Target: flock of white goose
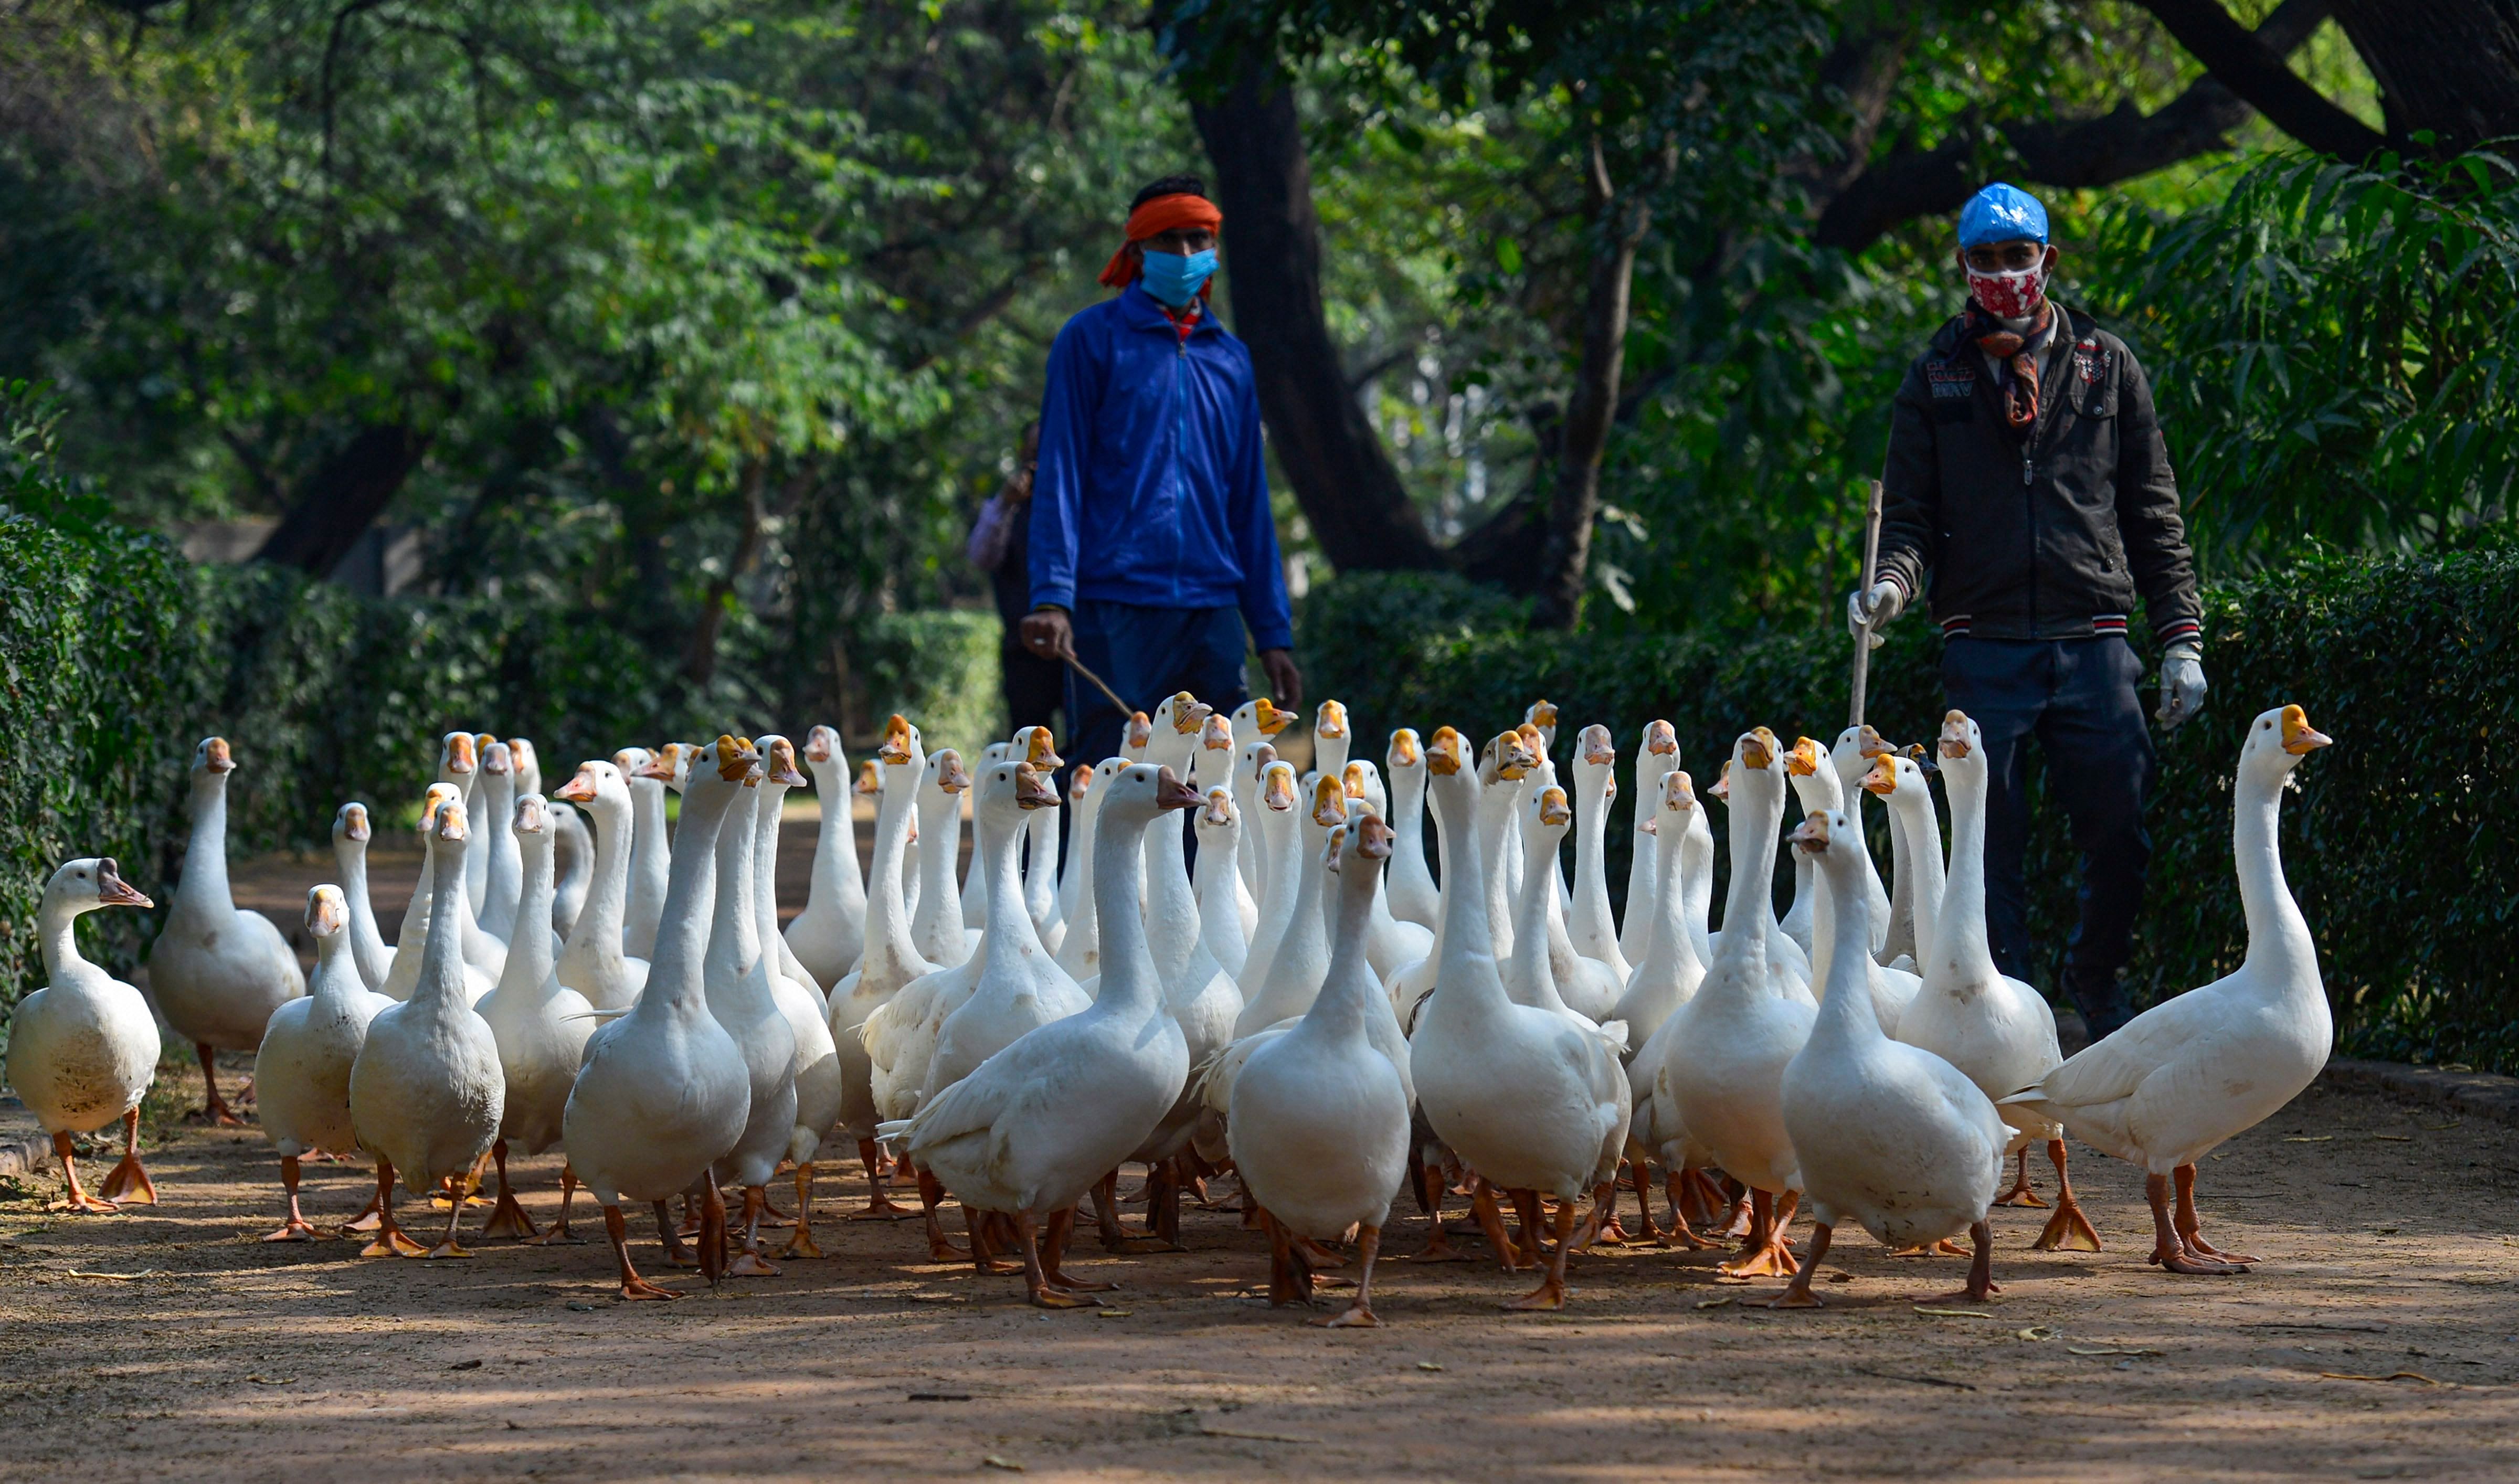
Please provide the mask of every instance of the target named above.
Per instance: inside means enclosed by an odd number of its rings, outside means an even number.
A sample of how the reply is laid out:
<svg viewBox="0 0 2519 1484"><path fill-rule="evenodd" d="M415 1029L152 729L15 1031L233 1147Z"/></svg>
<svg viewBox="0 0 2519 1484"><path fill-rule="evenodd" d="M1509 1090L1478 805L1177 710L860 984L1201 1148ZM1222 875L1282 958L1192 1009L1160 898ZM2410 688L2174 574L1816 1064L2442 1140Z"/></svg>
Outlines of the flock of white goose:
<svg viewBox="0 0 2519 1484"><path fill-rule="evenodd" d="M366 807L344 804L332 827L340 881L309 893L313 986L269 920L232 904L225 866L226 741L196 751L187 866L150 965L157 1011L199 1049L220 1118L212 1052L255 1047L261 1124L280 1155L287 1219L267 1241L314 1240L297 1196L300 1158L358 1146L376 1161L364 1255L457 1256L465 1194L494 1160L499 1190L483 1235L564 1242L576 1185L599 1205L626 1298L674 1298L632 1266L623 1207L652 1203L668 1261L720 1275L775 1275L763 1223L793 1221L782 1255L812 1257L813 1163L827 1140L854 1141L881 1211L889 1173L915 1181L933 1255L959 1257L936 1219L950 1191L982 1271L1021 1271L1038 1305L1086 1304L1060 1260L1088 1193L1106 1244L1171 1246L1182 1192L1230 1167L1273 1251L1272 1301L1306 1301L1331 1244L1353 1244L1358 1279L1335 1325L1369 1324L1379 1239L1403 1189L1428 1220L1427 1258L1451 1258L1440 1203L1461 1189L1504 1268L1544 1272L1517 1309L1563 1305L1568 1253L1619 1231L1616 1193L1631 1179L1645 1239L1697 1247L1739 1237L1727 1274L1791 1278L1773 1303L1801 1307L1836 1225L1851 1220L1895 1248L1974 1252L1966 1293L1990 1292L1988 1207L2033 1204L2026 1158L2042 1143L2058 1176L2054 1215L2037 1245L2099 1247L2065 1180L2065 1133L2146 1169L2158 1265L2182 1273L2237 1273L2254 1261L2206 1243L2190 1198L2196 1159L2287 1103L2326 1060L2332 1031L2309 933L2280 874L2279 793L2302 757L2328 742L2290 705L2251 721L2235 767L2235 864L2250 942L2235 973L2165 1002L2068 1061L2043 997L1994 968L1984 923L1985 763L1975 723L1952 711L1932 744L1900 751L1866 726L1786 747L1764 726L1740 734L1709 795L1731 811L1724 927L1710 928L1714 838L1668 723L1647 725L1636 757L1627 919L1614 921L1604 874L1617 754L1606 727L1583 727L1561 782L1550 705L1476 750L1453 728L1392 733L1383 767L1352 758L1344 708L1319 708L1313 771L1300 775L1269 741L1293 720L1261 699L1222 717L1184 692L1131 721L1125 756L1075 768L1064 792L1047 729L1027 727L969 766L897 716L855 786L878 797L871 878L861 877L840 738L817 725L802 749L822 807L808 907L780 934L773 886L784 792L806 782L789 739L727 737L589 761L547 801L530 742L450 732L421 810L425 861L396 946L383 943L368 899ZM54 1137L74 1212L156 1199L137 1155L138 1106L159 1060L157 1024L142 994L79 956L72 919L99 906L151 906L108 858L80 858L51 878L39 917L49 984L17 1007L6 1075ZM559 1220L538 1234L506 1178L508 1149L566 1152ZM126 1151L96 1195L81 1185L71 1140L122 1121ZM447 1205L443 1239L423 1248L396 1221L396 1183ZM1895 855L1885 890L1860 822L1866 793L1886 801ZM1130 1161L1147 1167L1147 1230L1118 1223L1115 1176ZM1781 837L1796 866L1790 910L1778 917L1771 886ZM1951 813L1947 863L1927 772L1940 774ZM1818 1223L1801 1255L1785 1233L1802 1201ZM797 1211L778 1218L770 1188L789 1164ZM978 848L956 880L965 794ZM553 845L589 817L562 880Z"/></svg>

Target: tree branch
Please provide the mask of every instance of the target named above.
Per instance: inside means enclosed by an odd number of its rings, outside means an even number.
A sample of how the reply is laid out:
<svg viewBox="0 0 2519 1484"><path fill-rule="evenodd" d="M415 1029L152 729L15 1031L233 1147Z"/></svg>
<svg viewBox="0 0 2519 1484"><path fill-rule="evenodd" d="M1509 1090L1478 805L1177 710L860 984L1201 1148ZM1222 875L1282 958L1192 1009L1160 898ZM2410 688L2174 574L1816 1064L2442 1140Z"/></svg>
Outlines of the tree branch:
<svg viewBox="0 0 2519 1484"><path fill-rule="evenodd" d="M2148 173L2188 158L2229 148L2228 135L2247 121L2251 107L2216 76L2207 74L2171 102L2147 116L2126 103L2099 118L2070 121L2016 121L1995 125L2033 182L2068 188L2099 187ZM1826 201L1813 234L1819 244L1857 253L1904 221L1955 211L1982 182L1976 141L1961 137L1930 151L1900 152L1875 162ZM2250 38L2251 47L2278 57L2298 48L2328 15L2333 0L2286 0Z"/></svg>
<svg viewBox="0 0 2519 1484"><path fill-rule="evenodd" d="M2325 98L2284 65L2283 56L2242 26L2215 0L2140 0L2145 9L2231 92L2262 113L2276 126L2308 148L2348 160L2360 160L2387 146L2387 139Z"/></svg>

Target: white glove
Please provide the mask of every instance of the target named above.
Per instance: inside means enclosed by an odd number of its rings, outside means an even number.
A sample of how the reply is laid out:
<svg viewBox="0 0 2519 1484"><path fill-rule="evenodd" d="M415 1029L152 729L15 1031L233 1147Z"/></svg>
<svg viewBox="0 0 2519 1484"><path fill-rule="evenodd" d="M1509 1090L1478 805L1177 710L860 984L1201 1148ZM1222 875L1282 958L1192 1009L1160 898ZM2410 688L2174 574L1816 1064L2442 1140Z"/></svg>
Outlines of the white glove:
<svg viewBox="0 0 2519 1484"><path fill-rule="evenodd" d="M2160 705L2155 717L2166 730L2173 730L2198 714L2203 706L2208 686L2200 662L2200 645L2192 641L2181 641L2170 645L2163 655L2160 682Z"/></svg>
<svg viewBox="0 0 2519 1484"><path fill-rule="evenodd" d="M1869 593L1871 624L1870 647L1878 648L1882 641L1879 631L1899 615L1904 605L1904 589L1895 582L1884 579L1875 583ZM1864 632L1866 593L1859 590L1849 593L1847 604L1847 621L1850 635L1860 636Z"/></svg>

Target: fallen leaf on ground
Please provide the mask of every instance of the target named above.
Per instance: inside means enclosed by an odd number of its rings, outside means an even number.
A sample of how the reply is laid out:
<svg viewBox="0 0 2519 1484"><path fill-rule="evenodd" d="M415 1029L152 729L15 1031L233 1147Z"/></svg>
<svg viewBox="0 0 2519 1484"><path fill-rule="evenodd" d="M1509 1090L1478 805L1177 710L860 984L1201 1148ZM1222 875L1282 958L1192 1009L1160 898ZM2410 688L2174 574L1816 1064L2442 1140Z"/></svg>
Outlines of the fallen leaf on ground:
<svg viewBox="0 0 2519 1484"><path fill-rule="evenodd" d="M2015 1331L2015 1337L2027 1341L2041 1341L2055 1338L2056 1331L2050 1327L2032 1326Z"/></svg>
<svg viewBox="0 0 2519 1484"><path fill-rule="evenodd" d="M1123 1309L1102 1309L1097 1312L1097 1317L1108 1319L1131 1317L1133 1311Z"/></svg>
<svg viewBox="0 0 2519 1484"><path fill-rule="evenodd" d="M2286 1136L2282 1142L2300 1143L2332 1142L2335 1136L2328 1135L2324 1136Z"/></svg>
<svg viewBox="0 0 2519 1484"><path fill-rule="evenodd" d="M2420 1373L2409 1371L2401 1371L2385 1375L2373 1375L2322 1372L2319 1374L2321 1378L2381 1382L2409 1379L2419 1381L2429 1386L2446 1387L2454 1384L2438 1380Z"/></svg>
<svg viewBox="0 0 2519 1484"><path fill-rule="evenodd" d="M2066 1346L2067 1352L2079 1356L2164 1356L2166 1352L2157 1349L2109 1347L2089 1348Z"/></svg>
<svg viewBox="0 0 2519 1484"><path fill-rule="evenodd" d="M76 1278L122 1282L133 1282L166 1275L163 1270L148 1269L133 1273L116 1273L84 1271L72 1268L66 1270L68 1276Z"/></svg>
<svg viewBox="0 0 2519 1484"><path fill-rule="evenodd" d="M257 1374L249 1374L243 1378L248 1382L269 1386L278 1386L291 1384L294 1378L289 1377L270 1377Z"/></svg>
<svg viewBox="0 0 2519 1484"><path fill-rule="evenodd" d="M1005 1471L1020 1472L1025 1471L1025 1465L997 1455L987 1455L983 1460L984 1466Z"/></svg>
<svg viewBox="0 0 2519 1484"><path fill-rule="evenodd" d="M1204 1435L1215 1437L1302 1444L1317 1443L1322 1440L1315 1437L1254 1430L1220 1427L1202 1423L1200 1430Z"/></svg>
<svg viewBox="0 0 2519 1484"><path fill-rule="evenodd" d="M1427 1372L1442 1372L1445 1368L1437 1363L1426 1361L1416 1363L1417 1369Z"/></svg>
<svg viewBox="0 0 2519 1484"><path fill-rule="evenodd" d="M1918 1314L1940 1317L1962 1317L1983 1319L1990 1319L1994 1317L1990 1312L1955 1309L1916 1305L1913 1310Z"/></svg>
<svg viewBox="0 0 2519 1484"><path fill-rule="evenodd" d="M1734 1304L1736 1300L1732 1295L1718 1298L1698 1301L1694 1307L1699 1310L1706 1310Z"/></svg>

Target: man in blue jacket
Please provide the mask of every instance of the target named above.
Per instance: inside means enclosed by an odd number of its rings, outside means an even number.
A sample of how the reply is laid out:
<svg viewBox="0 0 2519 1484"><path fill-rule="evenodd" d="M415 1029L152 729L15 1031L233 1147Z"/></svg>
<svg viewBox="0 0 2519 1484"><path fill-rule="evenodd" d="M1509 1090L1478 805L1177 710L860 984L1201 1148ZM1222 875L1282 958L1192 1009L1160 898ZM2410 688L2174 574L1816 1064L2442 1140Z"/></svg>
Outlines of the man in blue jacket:
<svg viewBox="0 0 2519 1484"><path fill-rule="evenodd" d="M1133 709L1151 712L1165 696L1183 689L1223 711L1245 700L1245 631L1280 706L1300 706L1302 681L1292 657L1291 616L1270 507L1254 377L1248 349L1217 323L1207 302L1221 217L1197 178L1175 175L1146 186L1133 200L1126 240L1101 277L1121 293L1074 316L1058 334L1049 357L1029 537L1032 610L1021 623L1023 644L1031 653L1077 660L1106 680ZM1073 674L1066 682L1072 757L1088 764L1118 754L1126 716Z"/></svg>

